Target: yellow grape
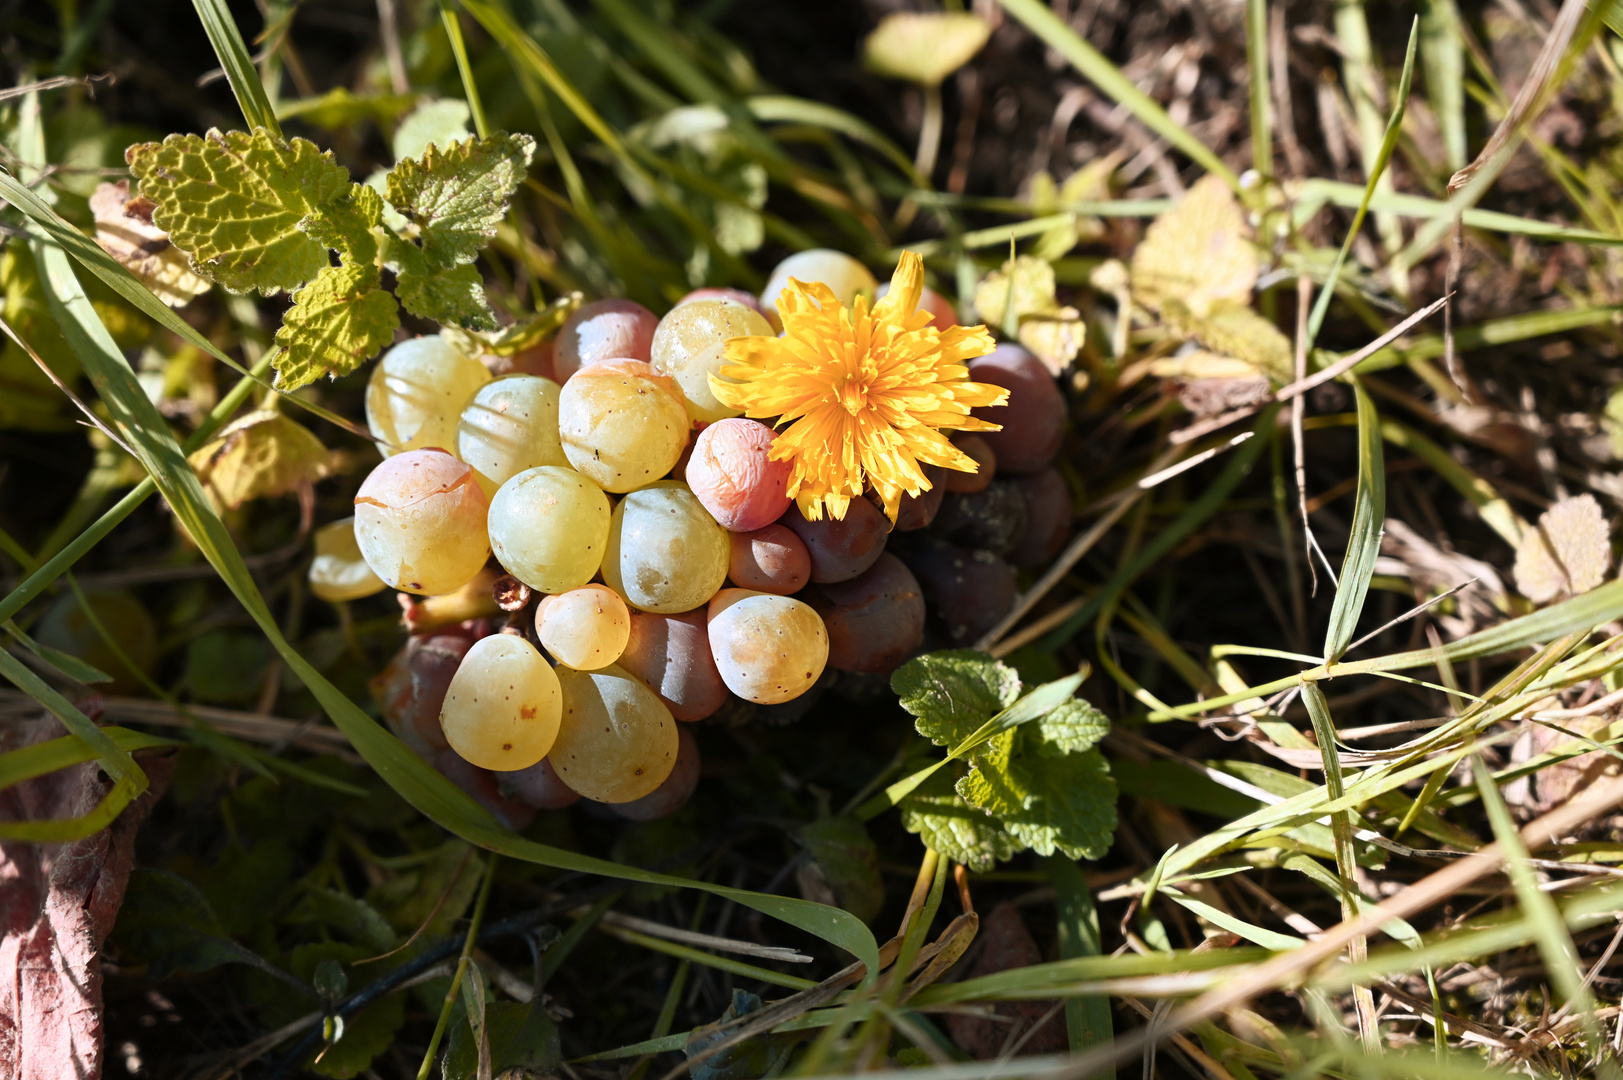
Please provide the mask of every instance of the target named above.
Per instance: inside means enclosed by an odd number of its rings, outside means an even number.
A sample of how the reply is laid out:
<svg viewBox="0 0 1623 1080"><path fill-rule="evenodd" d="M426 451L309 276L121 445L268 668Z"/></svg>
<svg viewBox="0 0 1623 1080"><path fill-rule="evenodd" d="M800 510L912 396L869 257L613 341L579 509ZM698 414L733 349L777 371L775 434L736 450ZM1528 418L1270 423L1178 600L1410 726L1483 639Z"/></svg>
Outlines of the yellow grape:
<svg viewBox="0 0 1623 1080"><path fill-rule="evenodd" d="M390 587L424 596L452 592L471 581L484 566L490 552L485 522L489 505L469 466L442 450L412 450L387 458L370 473L355 495L355 540L368 565Z"/></svg>
<svg viewBox="0 0 1623 1080"><path fill-rule="evenodd" d="M561 593L585 584L599 571L609 531L610 509L604 492L571 469L547 465L519 473L503 484L492 501L489 516L489 543L498 560L508 572L532 588L547 593Z"/></svg>
<svg viewBox="0 0 1623 1080"><path fill-rule="evenodd" d="M487 495L492 496L502 483L528 468L569 465L559 440L558 413L560 386L550 379L521 374L498 378L477 390L462 412L457 430L456 454L473 467Z"/></svg>
<svg viewBox="0 0 1623 1080"><path fill-rule="evenodd" d="M368 426L385 456L415 449L434 446L452 453L456 450L458 421L466 404L492 378L484 364L456 348L441 335L413 338L391 348L376 364L368 382L365 404Z"/></svg>
<svg viewBox="0 0 1623 1080"><path fill-rule="evenodd" d="M688 438L689 418L676 381L638 360L615 360L582 367L565 383L560 396L559 425L564 453L575 469L607 491L619 493L633 490L667 475L679 460Z"/></svg>
<svg viewBox="0 0 1623 1080"><path fill-rule="evenodd" d="M688 415L695 421L709 423L739 415L739 411L723 405L710 390L709 375L719 373L726 360L726 343L730 338L752 336L774 336L770 323L758 312L737 302L721 299L703 299L680 304L661 320L653 336L652 365L674 378L685 396Z"/></svg>
<svg viewBox="0 0 1623 1080"><path fill-rule="evenodd" d="M775 325L780 317L775 306L780 292L786 287L791 276L807 284L815 282L827 285L841 304L850 307L858 293L864 293L872 300L879 283L866 266L848 254L830 249L810 249L790 255L776 266L760 296L761 304Z"/></svg>
<svg viewBox="0 0 1623 1080"><path fill-rule="evenodd" d="M547 597L538 608L535 617L537 635L543 646L559 663L577 670L597 670L617 661L625 649L630 636L630 615L624 602L614 591L602 585L591 584L564 593Z"/></svg>
<svg viewBox="0 0 1623 1080"><path fill-rule="evenodd" d="M558 676L540 653L521 636L503 633L480 638L469 649L451 680L440 714L440 724L447 742L462 758L482 768L501 772L529 768L548 754L559 732L563 701Z"/></svg>
<svg viewBox="0 0 1623 1080"><path fill-rule="evenodd" d="M562 667L557 673L562 691L563 717L549 760L567 786L587 798L610 803L631 802L657 789L673 769L678 751L677 723L654 692L615 664L598 671L581 672Z"/></svg>
<svg viewBox="0 0 1623 1080"><path fill-rule="evenodd" d="M329 523L314 531L315 557L309 569L308 577L312 592L321 599L337 602L359 599L380 592L387 587L366 562L357 541L354 516Z"/></svg>
<svg viewBox="0 0 1623 1080"><path fill-rule="evenodd" d="M686 485L678 481L661 481L627 494L615 509L603 562L604 581L638 610L670 614L691 610L705 603L725 581L731 551L727 533L702 506Z"/></svg>
<svg viewBox="0 0 1623 1080"><path fill-rule="evenodd" d="M737 696L759 704L777 704L794 699L812 687L824 670L829 652L829 639L821 617L808 605L794 598L769 594L747 595L739 599L724 594L708 624L708 633L715 662L727 687ZM725 590L728 595L745 590Z"/></svg>

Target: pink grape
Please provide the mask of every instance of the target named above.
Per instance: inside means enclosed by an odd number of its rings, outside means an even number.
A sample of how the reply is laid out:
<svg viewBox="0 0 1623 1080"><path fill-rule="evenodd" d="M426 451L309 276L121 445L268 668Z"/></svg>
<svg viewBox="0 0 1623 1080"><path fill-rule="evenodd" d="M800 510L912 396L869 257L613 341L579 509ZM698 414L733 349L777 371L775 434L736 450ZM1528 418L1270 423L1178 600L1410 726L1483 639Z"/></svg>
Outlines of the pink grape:
<svg viewBox="0 0 1623 1080"><path fill-rule="evenodd" d="M651 821L671 815L687 803L696 789L701 772L701 760L696 738L687 726L680 725L677 732L679 743L675 763L670 773L660 785L647 795L630 802L609 805L618 816L635 821Z"/></svg>
<svg viewBox="0 0 1623 1080"><path fill-rule="evenodd" d="M385 668L370 682L370 688L384 718L393 731L415 749L427 748L437 753L450 747L439 725L439 715L449 685L474 639L468 634L449 632L426 637L411 637Z"/></svg>
<svg viewBox="0 0 1623 1080"><path fill-rule="evenodd" d="M730 549L729 578L737 587L787 596L797 592L810 580L811 566L810 557L805 544L797 534L781 524L772 524L750 532L729 533Z"/></svg>
<svg viewBox="0 0 1623 1080"><path fill-rule="evenodd" d="M768 458L777 434L769 427L752 419L728 418L709 425L699 434L685 471L686 480L694 494L720 525L734 532L749 532L763 527L779 519L791 503L787 491L790 463Z"/></svg>
<svg viewBox="0 0 1623 1080"><path fill-rule="evenodd" d="M502 797L539 809L563 809L580 800L580 795L565 785L548 758L524 769L494 774Z"/></svg>
<svg viewBox="0 0 1623 1080"><path fill-rule="evenodd" d="M844 519L835 519L826 513L822 519L812 522L804 517L797 506L790 506L779 522L796 533L807 546L811 563L811 580L820 583L844 581L857 576L870 567L883 552L890 525L884 514L865 499L857 498L850 502Z"/></svg>
<svg viewBox="0 0 1623 1080"><path fill-rule="evenodd" d="M690 302L705 300L724 300L742 304L753 309L764 317L768 314L756 296L744 290L726 287L704 287L692 291L684 296L674 305L672 310Z"/></svg>
<svg viewBox="0 0 1623 1080"><path fill-rule="evenodd" d="M1054 461L1062 444L1067 416L1066 405L1056 383L1042 362L1021 346L1005 343L989 355L970 360L968 365L971 380L1006 387L1011 391L1006 405L976 408L972 414L975 418L1002 425L1001 431L979 433L996 454L999 469L1011 475L1037 472Z"/></svg>
<svg viewBox="0 0 1623 1080"><path fill-rule="evenodd" d="M383 460L367 477L354 496L356 541L369 567L391 588L422 595L450 593L468 583L483 568L490 552L486 525L489 503L471 467L440 448L401 452Z"/></svg>
<svg viewBox="0 0 1623 1080"><path fill-rule="evenodd" d="M728 692L713 659L706 624L706 613L703 609L682 614L666 615L633 611L628 642L618 662L625 670L645 683L656 693L678 721L698 721L713 714L726 700Z"/></svg>
<svg viewBox="0 0 1623 1080"><path fill-rule="evenodd" d="M563 383L582 367L614 359L650 360L652 337L659 320L651 311L636 302L623 299L606 299L586 303L569 316L557 334L553 363L556 381Z"/></svg>

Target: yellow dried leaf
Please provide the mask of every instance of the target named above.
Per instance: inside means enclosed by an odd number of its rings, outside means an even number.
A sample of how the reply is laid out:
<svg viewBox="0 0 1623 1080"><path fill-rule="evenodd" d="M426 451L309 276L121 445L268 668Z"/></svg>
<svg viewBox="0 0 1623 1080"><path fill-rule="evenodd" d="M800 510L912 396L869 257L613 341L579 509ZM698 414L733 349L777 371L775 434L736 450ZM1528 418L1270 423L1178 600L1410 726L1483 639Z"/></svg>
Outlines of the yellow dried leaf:
<svg viewBox="0 0 1623 1080"><path fill-rule="evenodd" d="M213 495L226 507L234 510L251 499L284 494L317 482L332 473L331 455L313 433L274 410L259 410L226 427L219 437L192 454L188 460Z"/></svg>
<svg viewBox="0 0 1623 1080"><path fill-rule="evenodd" d="M1018 336L1020 343L1041 360L1053 376L1058 376L1077 356L1086 340L1086 325L1076 307L1065 306L1049 311L1024 316L1020 318Z"/></svg>
<svg viewBox="0 0 1623 1080"><path fill-rule="evenodd" d="M1293 369L1293 354L1290 340L1271 322L1248 307L1221 306L1201 317L1195 315L1176 301L1168 301L1162 315L1171 323L1215 352L1245 361L1280 383L1290 381Z"/></svg>
<svg viewBox="0 0 1623 1080"><path fill-rule="evenodd" d="M1249 240L1244 210L1221 179L1208 175L1199 180L1173 209L1151 224L1130 262L1134 297L1152 310L1160 311L1168 301L1176 301L1199 319L1222 307L1248 305L1259 272L1259 255Z"/></svg>
<svg viewBox="0 0 1623 1080"><path fill-rule="evenodd" d="M964 12L898 12L885 17L867 39L864 46L864 60L869 69L881 75L903 79L926 86L936 86L970 60L989 40L992 28L981 16Z"/></svg>
<svg viewBox="0 0 1623 1080"><path fill-rule="evenodd" d="M130 199L128 180L99 184L89 202L94 216L97 242L115 259L133 273L163 302L173 307L181 307L210 288L210 283L194 272L186 255L171 243L167 233L153 223L152 214L155 204L143 198Z"/></svg>
<svg viewBox="0 0 1623 1080"><path fill-rule="evenodd" d="M1542 603L1563 595L1576 595L1594 588L1604 581L1611 564L1610 525L1595 498L1589 493L1562 499L1540 517L1536 527L1525 533L1517 551L1514 574L1518 591L1533 601Z"/></svg>
<svg viewBox="0 0 1623 1080"><path fill-rule="evenodd" d="M1055 276L1052 266L1044 260L1023 254L1011 262L1006 261L1001 269L989 273L976 288L974 300L978 316L987 325L995 328L1003 326L1011 293L1010 284L1012 275L1013 285L1012 292L1014 311L1017 318L1034 314L1051 312L1057 309Z"/></svg>
<svg viewBox="0 0 1623 1080"><path fill-rule="evenodd" d="M1254 378L1259 375L1258 369L1245 361L1233 357L1219 355L1209 351L1197 349L1182 355L1152 361L1149 370L1153 376L1161 378L1214 379L1235 379Z"/></svg>

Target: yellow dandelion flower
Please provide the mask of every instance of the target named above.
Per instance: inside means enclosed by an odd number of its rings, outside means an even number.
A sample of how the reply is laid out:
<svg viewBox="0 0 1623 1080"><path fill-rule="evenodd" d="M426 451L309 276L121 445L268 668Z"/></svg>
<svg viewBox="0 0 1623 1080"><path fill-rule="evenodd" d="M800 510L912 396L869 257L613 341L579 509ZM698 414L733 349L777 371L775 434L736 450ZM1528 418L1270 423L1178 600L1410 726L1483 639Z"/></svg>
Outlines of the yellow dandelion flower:
<svg viewBox="0 0 1623 1080"><path fill-rule="evenodd" d="M791 463L788 492L809 520L820 520L824 510L842 520L850 501L871 484L894 523L903 493L915 496L931 487L922 469L923 463L974 473L978 464L950 443L940 429L999 430L1001 426L971 417L972 408L1005 404L1009 392L1002 387L968 381L967 360L990 353L996 345L984 326L935 329L928 314L917 311L922 289L922 258L906 251L896 269L888 294L872 306L860 295L848 310L827 286L792 279L776 303L785 329L783 337L746 336L727 341L727 362L710 381L716 399L754 419L776 419L781 430L770 457Z"/></svg>

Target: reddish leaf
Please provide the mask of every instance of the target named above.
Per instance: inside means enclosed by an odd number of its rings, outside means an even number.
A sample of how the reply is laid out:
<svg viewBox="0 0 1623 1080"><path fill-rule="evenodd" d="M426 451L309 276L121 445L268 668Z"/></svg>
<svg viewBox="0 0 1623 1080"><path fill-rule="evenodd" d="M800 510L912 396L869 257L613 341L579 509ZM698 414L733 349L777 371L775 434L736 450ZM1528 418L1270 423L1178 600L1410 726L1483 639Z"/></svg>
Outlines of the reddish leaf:
<svg viewBox="0 0 1623 1080"><path fill-rule="evenodd" d="M174 755L155 751L137 757L150 780L150 787L104 831L71 843L0 842L0 1048L0 1075L15 1080L58 1080L65 1076L98 1080L103 1069L100 946L112 928L132 865L134 834L171 777ZM90 812L111 787L93 761L0 790L0 820L72 819ZM59 723L48 717L0 723L0 753L62 735Z"/></svg>

